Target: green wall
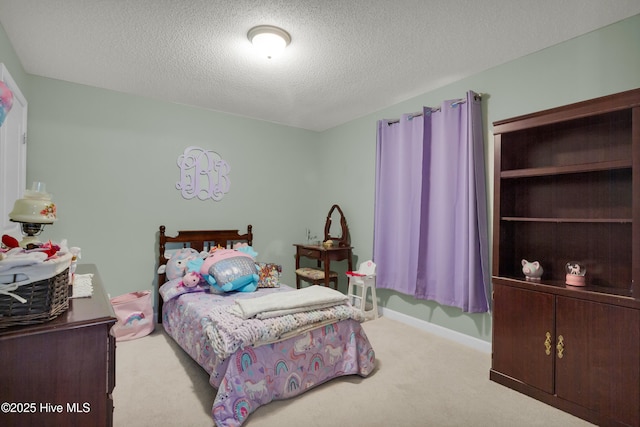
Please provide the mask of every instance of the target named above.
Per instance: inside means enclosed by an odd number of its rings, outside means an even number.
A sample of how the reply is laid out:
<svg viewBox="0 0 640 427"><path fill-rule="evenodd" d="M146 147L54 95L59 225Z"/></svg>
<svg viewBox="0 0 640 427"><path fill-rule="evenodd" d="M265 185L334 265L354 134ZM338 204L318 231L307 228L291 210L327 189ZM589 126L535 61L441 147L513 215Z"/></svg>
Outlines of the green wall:
<svg viewBox="0 0 640 427"><path fill-rule="evenodd" d="M25 74L3 30L0 34L0 61L5 63L27 97L29 104L28 184L34 180L45 181L59 208L59 222L45 230L44 237L58 241L66 237L72 245L82 247L82 263L96 263L111 296L134 290L152 288L155 279L157 230L162 223L172 232L182 228L243 228L251 222L257 235L254 245L261 260L284 264L284 282L294 283L293 243L304 241L306 227L320 235L329 206L339 203L348 220L357 263L372 257L376 121L418 110L424 105L437 105L442 100L462 97L468 89L483 93L487 146L488 182L493 182L491 125L493 121L640 86L640 15L478 74L321 133L302 130L181 105L172 104ZM180 174L175 162L185 148L193 145L216 151L231 164L231 190L220 202L183 199L175 186ZM377 292L384 307L489 342L491 338L491 315L466 315L459 310L421 301L383 289Z"/></svg>
<svg viewBox="0 0 640 427"><path fill-rule="evenodd" d="M305 221L319 202L302 197L309 189L316 193L319 169L303 160L317 150L318 133L112 92L38 77L30 77L30 87L32 94L29 105L28 183L34 180L45 181L58 207L59 220L46 230L47 236L57 240L67 238L71 244L82 248L82 261L97 264L110 293L114 296L131 290L151 288L154 278L158 227L165 224L170 234L180 229L244 229L251 223L257 236L254 242L260 260L279 262L286 266L288 283L293 278L293 242L303 240L305 227L313 225ZM219 201L183 198L175 186L181 175L176 161L188 146L197 146L215 151L230 164L230 191Z"/></svg>
<svg viewBox="0 0 640 427"><path fill-rule="evenodd" d="M322 133L322 145L326 148L324 162L343 172L325 176L327 187L332 189L326 201L339 200L350 223L353 244L361 261L371 257L373 248L373 217L375 166L376 121L383 118L396 118L405 113L420 111L423 106L437 106L442 100L462 98L469 89L483 94L483 106L486 134L486 153L490 215L492 210L493 196L493 140L491 123L503 119L626 90L640 87L640 14L629 19L527 56L493 68ZM383 307L487 341L491 341L491 316L487 314L464 314L458 309L418 300L384 289L379 289L377 293Z"/></svg>

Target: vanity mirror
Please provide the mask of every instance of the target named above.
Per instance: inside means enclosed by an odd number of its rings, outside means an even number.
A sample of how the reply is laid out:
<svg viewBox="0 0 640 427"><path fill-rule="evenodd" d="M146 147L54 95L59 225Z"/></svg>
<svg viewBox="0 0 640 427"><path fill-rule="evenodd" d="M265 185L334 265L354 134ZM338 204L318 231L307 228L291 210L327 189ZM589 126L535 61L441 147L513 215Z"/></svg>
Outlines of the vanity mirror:
<svg viewBox="0 0 640 427"><path fill-rule="evenodd" d="M346 246L350 246L350 237L346 219L340 207L335 203L331 208L327 216L324 232L324 242L331 240L334 246L344 247Z"/></svg>

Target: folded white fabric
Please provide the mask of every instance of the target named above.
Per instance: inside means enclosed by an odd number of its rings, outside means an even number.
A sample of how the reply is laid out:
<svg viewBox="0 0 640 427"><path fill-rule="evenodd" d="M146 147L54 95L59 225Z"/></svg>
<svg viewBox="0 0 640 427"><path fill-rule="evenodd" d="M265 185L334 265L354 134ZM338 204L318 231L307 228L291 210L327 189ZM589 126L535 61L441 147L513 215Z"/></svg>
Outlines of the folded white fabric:
<svg viewBox="0 0 640 427"><path fill-rule="evenodd" d="M20 251L15 251L13 250L6 253L6 257L0 261L0 272L8 271L14 268L30 266L37 263L41 263L47 259L48 255L43 252L35 252L27 253Z"/></svg>
<svg viewBox="0 0 640 427"><path fill-rule="evenodd" d="M294 313L311 310L331 307L337 305L346 303L348 299L347 296L336 290L322 286L313 285L308 287L288 292L270 294L261 297L245 299L237 299L235 302L236 305L232 311L235 314L244 319L255 317L260 313L260 318L267 318L278 315Z"/></svg>
<svg viewBox="0 0 640 427"><path fill-rule="evenodd" d="M69 298L75 298L92 297L93 292L92 280L93 274L83 274L81 275L75 274L72 289L72 296Z"/></svg>
<svg viewBox="0 0 640 427"><path fill-rule="evenodd" d="M278 310L267 311L256 314L256 319L267 319L275 317L304 312L314 310L320 310L336 306L337 305L345 303L347 301L341 301L339 302L332 302L317 304L313 304L299 307L295 308Z"/></svg>
<svg viewBox="0 0 640 427"><path fill-rule="evenodd" d="M71 260L71 254L69 253L46 261L47 255L41 252L34 252L25 257L20 253L16 252L0 261L5 267L8 266L11 268L0 268L0 294L11 296L22 303L28 301L12 291L14 291L22 286L50 278L59 274L69 267ZM41 259L43 254L45 259Z"/></svg>
<svg viewBox="0 0 640 427"><path fill-rule="evenodd" d="M70 266L72 255L68 253L46 260L47 256L44 254L45 261L42 258L42 252L36 252L27 257L17 256L18 262L14 259L10 260L13 257L8 257L1 261L3 263L7 262L10 268L6 269L4 268L0 269L0 283L11 283L20 286L50 278L62 272Z"/></svg>

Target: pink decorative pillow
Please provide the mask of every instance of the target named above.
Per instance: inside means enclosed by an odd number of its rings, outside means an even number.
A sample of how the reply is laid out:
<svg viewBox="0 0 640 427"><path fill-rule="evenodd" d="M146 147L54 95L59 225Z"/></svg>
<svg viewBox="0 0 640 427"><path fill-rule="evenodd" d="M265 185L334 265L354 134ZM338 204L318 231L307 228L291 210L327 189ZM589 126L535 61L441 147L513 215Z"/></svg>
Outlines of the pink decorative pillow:
<svg viewBox="0 0 640 427"><path fill-rule="evenodd" d="M166 282L159 288L159 292L162 298L165 302L170 300L185 293L201 292L205 292L209 290L209 285L200 283L194 287L187 287L182 284L182 278L178 278Z"/></svg>

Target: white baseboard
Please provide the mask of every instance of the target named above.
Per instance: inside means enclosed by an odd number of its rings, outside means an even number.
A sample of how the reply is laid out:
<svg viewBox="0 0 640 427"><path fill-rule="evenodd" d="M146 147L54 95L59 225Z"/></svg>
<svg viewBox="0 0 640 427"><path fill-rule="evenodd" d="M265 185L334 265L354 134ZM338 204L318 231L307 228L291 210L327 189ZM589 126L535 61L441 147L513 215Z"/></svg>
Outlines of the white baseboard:
<svg viewBox="0 0 640 427"><path fill-rule="evenodd" d="M419 319L383 307L381 309L382 315L389 318L417 328L424 331L453 341L475 349L485 353L491 354L491 343L450 329Z"/></svg>

